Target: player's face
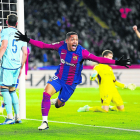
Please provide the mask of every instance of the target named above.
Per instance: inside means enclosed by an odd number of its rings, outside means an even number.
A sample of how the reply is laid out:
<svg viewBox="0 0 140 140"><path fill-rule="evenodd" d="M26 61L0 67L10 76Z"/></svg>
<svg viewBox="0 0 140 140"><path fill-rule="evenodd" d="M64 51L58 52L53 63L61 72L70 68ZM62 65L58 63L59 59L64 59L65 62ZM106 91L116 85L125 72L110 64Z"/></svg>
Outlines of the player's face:
<svg viewBox="0 0 140 140"><path fill-rule="evenodd" d="M66 40L66 41L68 48L69 51L75 51L78 45L78 36L76 35L72 35L67 39Z"/></svg>
<svg viewBox="0 0 140 140"><path fill-rule="evenodd" d="M113 54L109 53L107 56L103 56L106 58L113 59Z"/></svg>

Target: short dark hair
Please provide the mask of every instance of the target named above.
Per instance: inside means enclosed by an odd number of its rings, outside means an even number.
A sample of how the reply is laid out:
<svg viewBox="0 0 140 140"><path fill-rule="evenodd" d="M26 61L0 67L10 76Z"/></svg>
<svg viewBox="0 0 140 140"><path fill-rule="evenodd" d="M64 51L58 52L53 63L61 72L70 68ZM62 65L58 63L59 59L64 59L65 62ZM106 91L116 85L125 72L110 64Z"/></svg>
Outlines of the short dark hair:
<svg viewBox="0 0 140 140"><path fill-rule="evenodd" d="M109 55L107 54L112 54L113 56L113 52L110 50L107 50L103 51L102 55L103 57Z"/></svg>
<svg viewBox="0 0 140 140"><path fill-rule="evenodd" d="M71 31L66 34L66 39L67 39L72 35L77 35L77 36L79 35L75 32Z"/></svg>
<svg viewBox="0 0 140 140"><path fill-rule="evenodd" d="M17 15L13 14L11 14L7 16L7 20L9 25L12 26L16 26L17 20L18 19Z"/></svg>

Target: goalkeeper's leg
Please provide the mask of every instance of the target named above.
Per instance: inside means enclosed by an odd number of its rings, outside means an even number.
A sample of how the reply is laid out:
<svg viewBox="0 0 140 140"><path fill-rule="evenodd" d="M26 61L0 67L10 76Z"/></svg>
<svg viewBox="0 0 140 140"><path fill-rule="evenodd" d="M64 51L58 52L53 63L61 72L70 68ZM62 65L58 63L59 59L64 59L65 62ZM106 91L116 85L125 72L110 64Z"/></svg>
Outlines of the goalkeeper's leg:
<svg viewBox="0 0 140 140"><path fill-rule="evenodd" d="M108 108L110 107L106 106L101 106L103 107L99 106L93 106L95 107L91 107L90 106L89 111L100 112L107 113L109 109Z"/></svg>
<svg viewBox="0 0 140 140"><path fill-rule="evenodd" d="M125 105L119 105L121 106L117 106L117 109L120 111L124 112L125 111L124 106Z"/></svg>
<svg viewBox="0 0 140 140"><path fill-rule="evenodd" d="M90 111L97 112L108 112L108 106L104 106L100 107L102 106L97 106L91 107L87 105L83 106L85 107L81 107L76 111L79 112L86 112Z"/></svg>

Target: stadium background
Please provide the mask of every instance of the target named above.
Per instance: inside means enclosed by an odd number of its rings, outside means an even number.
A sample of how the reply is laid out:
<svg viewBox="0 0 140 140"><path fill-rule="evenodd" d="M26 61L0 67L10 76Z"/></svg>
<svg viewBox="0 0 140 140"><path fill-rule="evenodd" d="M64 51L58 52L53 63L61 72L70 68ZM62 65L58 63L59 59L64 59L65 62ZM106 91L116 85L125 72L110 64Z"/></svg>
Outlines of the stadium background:
<svg viewBox="0 0 140 140"><path fill-rule="evenodd" d="M126 84L129 83L129 79L133 79L130 82L134 82L138 86L140 86L140 81L136 78L140 73L134 71L140 69L140 40L132 29L133 25L137 25L139 30L140 26L140 20L139 22L140 13L138 12L140 9L140 1L138 0L129 1L125 0L87 0L73 0L69 1L63 0L36 0L38 1L30 0L24 0L25 26L25 30L28 34L30 38L42 41L46 43L51 43L58 42L65 39L66 33L70 31L74 31L78 33L79 37L79 44L80 44L92 53L98 56L101 56L102 52L107 49L112 50L114 54L115 61L123 55L127 58L131 58L133 66L128 70L127 68L121 75L126 78L122 78L117 79ZM56 70L60 62L59 57L57 52L49 50L42 50L29 44L28 45L30 50L29 59L29 71L26 83L26 88L34 87L38 87L42 88L46 85L42 83L45 83L50 77L47 73L52 73L52 70ZM84 69L82 77L88 79L91 72L92 74L93 62L86 60L84 63ZM16 3L16 0L1 0L2 3L6 2L3 6L3 10L8 10L10 4L6 4L8 2L12 3ZM5 19L3 22L4 28L6 27L6 18L10 11L2 12ZM16 5L11 3L10 7L11 13L16 13ZM42 76L42 72L36 70L47 70L46 74L48 78L45 78L41 80ZM120 73L120 70L125 67L116 67L112 66L116 73ZM83 81L81 85L86 86L92 86L92 84L88 84L89 80L87 82ZM38 86L33 86L31 82L31 78L35 83L39 82ZM95 80L93 86L97 87L97 83ZM87 73L87 69L92 70ZM128 71L132 70L130 75ZM2 17L2 13L0 10L0 14ZM0 8L2 11L2 5Z"/></svg>
<svg viewBox="0 0 140 140"><path fill-rule="evenodd" d="M126 84L131 83L136 83L137 86L140 86L140 74L138 70L137 72L134 71L140 69L140 41L131 27L136 24L139 30L140 25L139 16L140 16L139 12L138 12L140 8L138 3L140 3L138 0L131 1L123 0L105 0L107 1L99 0L73 0L69 1L63 0L41 0L37 1L29 0L25 0L25 29L30 37L34 39L42 41L48 43L52 43L60 41L65 40L65 36L67 32L72 31L76 31L79 36L79 43L92 53L98 56L101 56L102 52L107 49L112 50L114 54L114 59L118 59L123 55L128 58L131 58L133 66L131 68L131 73L129 73L130 69L120 72L123 67L114 67L116 73L122 73L120 78L116 79ZM29 62L29 68L28 79L26 82L26 87L38 87L42 88L45 86L45 82L50 79L49 73L52 73L52 70L56 70L58 65L60 62L59 57L57 52L48 50L42 50L36 47L32 46L28 44L30 49ZM83 80L81 86L92 86L97 87L97 81L93 82L93 85L89 80L89 76L92 72L93 64L91 61L84 61L83 79L86 77L87 81ZM37 70L47 70L46 74L38 71ZM90 69L87 74L87 69ZM31 77L33 82L31 83ZM37 84L32 84L34 82Z"/></svg>

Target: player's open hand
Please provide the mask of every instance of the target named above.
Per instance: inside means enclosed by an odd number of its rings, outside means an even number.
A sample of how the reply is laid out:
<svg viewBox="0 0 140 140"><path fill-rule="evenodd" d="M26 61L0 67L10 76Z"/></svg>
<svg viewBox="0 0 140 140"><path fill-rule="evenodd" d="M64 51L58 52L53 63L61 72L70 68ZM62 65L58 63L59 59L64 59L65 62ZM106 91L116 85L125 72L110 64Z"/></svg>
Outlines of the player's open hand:
<svg viewBox="0 0 140 140"><path fill-rule="evenodd" d="M135 90L136 86L137 85L130 83L130 85L129 83L127 87L129 88L127 89L134 90Z"/></svg>
<svg viewBox="0 0 140 140"><path fill-rule="evenodd" d="M134 32L135 31L137 30L137 26L135 24L133 27Z"/></svg>
<svg viewBox="0 0 140 140"><path fill-rule="evenodd" d="M18 31L14 34L17 34L13 37L18 38L15 40L19 41L20 40L25 42L29 42L30 40L27 35L27 33L26 31L24 36L20 31Z"/></svg>
<svg viewBox="0 0 140 140"><path fill-rule="evenodd" d="M126 66L124 67L130 68L127 66L131 66L131 59L130 58L126 59L123 59L124 56L123 55L120 59L115 61L115 65Z"/></svg>

